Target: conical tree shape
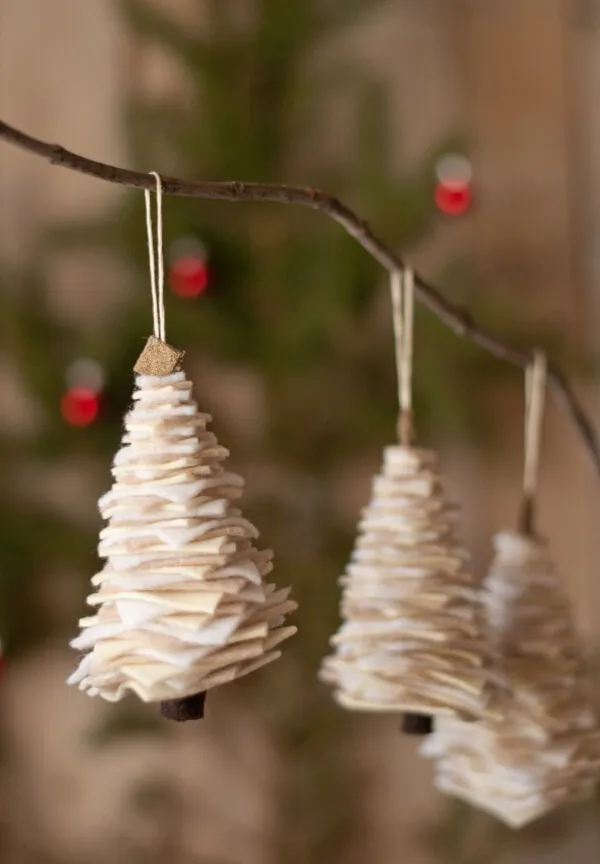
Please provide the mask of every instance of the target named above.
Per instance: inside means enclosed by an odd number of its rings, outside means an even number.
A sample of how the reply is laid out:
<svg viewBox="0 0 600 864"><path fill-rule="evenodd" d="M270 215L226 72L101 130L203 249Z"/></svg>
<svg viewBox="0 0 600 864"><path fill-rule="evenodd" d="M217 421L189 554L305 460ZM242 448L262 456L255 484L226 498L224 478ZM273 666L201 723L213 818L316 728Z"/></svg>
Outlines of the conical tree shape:
<svg viewBox="0 0 600 864"><path fill-rule="evenodd" d="M132 411L125 417L125 433L113 466L114 485L98 504L108 524L100 534L99 555L107 560L103 570L91 580L98 590L87 599L97 613L80 621L81 634L70 644L87 652L69 681L87 692L115 702L132 690L144 701L179 700L240 677L279 657L278 645L297 629L284 626L284 616L296 607L284 591L262 581L272 568L270 551L258 551L252 543L259 534L233 504L242 493L243 480L222 466L228 452L206 428L211 418L199 410L192 397L192 387L182 370L166 375L138 375Z"/></svg>
<svg viewBox="0 0 600 864"><path fill-rule="evenodd" d="M540 542L506 530L495 538L496 554L483 590L493 657L494 715L475 724L445 719L423 746L422 753L436 760L436 785L442 790L497 816L513 828L520 828L559 805L591 796L600 776L600 734L592 707L586 696L581 658L568 601L559 585L546 547Z"/></svg>
<svg viewBox="0 0 600 864"><path fill-rule="evenodd" d="M359 534L351 560L340 583L344 587L341 608L344 621L333 640L334 654L324 660L320 677L334 686L337 700L350 710L387 711L436 717L440 715L478 716L483 709L483 692L486 678L478 594L474 579L464 567L468 557L454 536L458 509L446 502L434 452L404 446L386 447L382 472L374 479L372 497L359 525Z"/></svg>

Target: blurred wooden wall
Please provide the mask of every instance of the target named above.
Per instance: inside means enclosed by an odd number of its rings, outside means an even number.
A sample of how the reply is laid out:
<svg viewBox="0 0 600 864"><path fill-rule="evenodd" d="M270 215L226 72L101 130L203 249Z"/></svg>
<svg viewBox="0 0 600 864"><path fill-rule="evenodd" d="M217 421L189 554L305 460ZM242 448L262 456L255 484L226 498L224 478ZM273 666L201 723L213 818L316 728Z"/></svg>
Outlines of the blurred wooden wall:
<svg viewBox="0 0 600 864"><path fill-rule="evenodd" d="M532 317L531 338L535 342L536 326L560 328L575 346L594 335L589 319L597 306L598 282L588 264L597 257L596 246L584 228L589 188L598 172L599 156L588 152L600 120L600 110L589 100L585 107L582 97L589 89L585 68L579 63L578 39L594 40L589 30L575 28L577 4L563 0L485 0L456 0L450 13L462 104L461 114L473 150L477 197L468 244L469 257L475 262L483 283L518 310L519 298ZM550 402L541 488L541 528L549 537L576 604L579 624L592 640L598 634L600 590L596 573L600 550L596 527L600 513L597 481L575 435ZM482 489L480 513L488 515L489 531L512 518L520 469L522 403L498 399L498 421L505 431L507 447L514 455L510 469L505 463ZM592 382L576 381L577 390L597 421L596 389ZM585 163L581 158L582 148L590 154Z"/></svg>

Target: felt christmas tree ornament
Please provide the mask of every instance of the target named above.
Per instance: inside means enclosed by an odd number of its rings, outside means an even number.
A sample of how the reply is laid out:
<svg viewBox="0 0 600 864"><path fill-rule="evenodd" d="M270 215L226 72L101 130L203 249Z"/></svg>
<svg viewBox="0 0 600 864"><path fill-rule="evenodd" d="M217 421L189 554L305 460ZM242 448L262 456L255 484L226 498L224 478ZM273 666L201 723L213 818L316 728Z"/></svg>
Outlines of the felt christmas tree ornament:
<svg viewBox="0 0 600 864"><path fill-rule="evenodd" d="M492 665L493 713L475 724L445 718L422 748L423 754L436 760L436 786L442 791L462 799L496 816L513 828L520 828L560 805L590 797L600 777L600 731L588 695L579 642L575 631L569 602L558 579L546 543L534 532L534 505L538 466L545 374L545 357L539 353L533 370L527 375L526 446L523 502L519 530L499 532L494 541L495 556L483 587L483 595Z"/></svg>
<svg viewBox="0 0 600 864"><path fill-rule="evenodd" d="M392 287L400 409L398 427L400 444L385 448L382 471L374 478L371 500L363 512L352 557L340 582L343 588L341 607L343 623L332 641L334 652L322 662L321 679L333 685L336 700L347 709L404 714L403 731L415 734L428 734L436 717L451 716L473 719L485 712L485 651L477 583L467 567L468 556L457 538L458 508L446 499L435 452L414 446L411 396L412 354L413 286L412 271L394 275Z"/></svg>
<svg viewBox="0 0 600 864"><path fill-rule="evenodd" d="M243 480L224 466L229 453L208 429L210 415L201 412L193 399L192 386L181 367L183 355L165 342L163 268L159 226L158 284L156 288L149 197L146 192L155 332L135 365L136 383L132 407L125 419L125 432L113 465L114 486L98 503L107 525L101 533L98 551L106 566L91 580L96 590L87 600L95 614L80 621L81 634L70 644L85 653L69 682L113 702L132 692L145 702L159 702L164 715L180 721L202 716L206 690L250 673L280 656L279 645L297 629L285 624L285 616L296 608L287 589L279 590L266 579L272 568L272 552L255 547L258 532L236 506L243 489ZM159 213L160 227L160 182L157 176Z"/></svg>

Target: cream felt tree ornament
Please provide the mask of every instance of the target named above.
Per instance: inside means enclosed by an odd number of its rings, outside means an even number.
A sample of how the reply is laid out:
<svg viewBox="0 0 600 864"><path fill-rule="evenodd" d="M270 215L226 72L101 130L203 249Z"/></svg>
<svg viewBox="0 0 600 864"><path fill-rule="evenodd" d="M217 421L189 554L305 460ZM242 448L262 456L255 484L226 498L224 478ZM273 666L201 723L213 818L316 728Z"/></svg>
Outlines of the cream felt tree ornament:
<svg viewBox="0 0 600 864"><path fill-rule="evenodd" d="M495 556L483 587L489 640L492 651L493 715L470 725L456 720L444 720L422 748L424 755L436 759L436 784L439 789L491 813L513 828L520 828L558 806L591 796L600 777L600 731L587 694L580 647L574 628L569 602L561 587L545 543L534 532L534 507L545 378L545 357L538 353L533 371L527 376L526 447L523 505L519 531L503 531L494 538Z"/></svg>
<svg viewBox="0 0 600 864"><path fill-rule="evenodd" d="M285 624L285 615L297 607L284 591L263 580L272 570L271 551L260 551L253 545L259 533L235 505L243 490L243 480L223 466L228 452L207 428L211 418L199 410L192 396L192 386L181 369L182 353L166 344L163 296L160 191L160 180L156 174L159 234L158 286L156 290L149 196L146 192L155 331L135 366L137 377L132 408L125 418L125 434L113 465L114 485L98 504L108 524L100 534L99 555L106 560L104 568L92 580L96 590L88 599L96 614L80 620L81 634L70 644L86 653L69 681L91 694L116 702L130 690L147 702L160 702L163 715L183 721L203 716L205 691L253 671L280 656L279 644L297 630Z"/></svg>
<svg viewBox="0 0 600 864"><path fill-rule="evenodd" d="M476 582L466 567L468 557L456 537L457 508L446 501L435 453L414 446L411 397L412 357L413 288L412 271L394 274L392 289L400 410L398 427L400 444L385 448L382 471L374 480L371 501L363 512L354 551L341 582L343 593L341 607L343 623L332 641L334 653L325 659L319 676L334 687L336 700L347 709L403 713L405 732L424 735L431 731L433 718L446 715L473 718L484 712L485 667L480 606Z"/></svg>

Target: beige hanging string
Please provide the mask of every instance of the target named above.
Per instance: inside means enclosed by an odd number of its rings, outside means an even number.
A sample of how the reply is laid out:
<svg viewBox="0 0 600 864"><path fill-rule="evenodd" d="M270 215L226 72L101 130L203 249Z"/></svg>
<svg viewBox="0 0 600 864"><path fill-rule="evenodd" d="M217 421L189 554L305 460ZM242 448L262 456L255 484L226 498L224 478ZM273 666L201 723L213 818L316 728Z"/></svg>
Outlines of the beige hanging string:
<svg viewBox="0 0 600 864"><path fill-rule="evenodd" d="M151 190L145 190L146 225L153 318L153 335L149 338L143 351L133 368L136 373L160 376L168 375L180 368L184 353L166 343L164 291L164 255L163 240L162 183L158 172L149 172L156 179L156 228L153 228Z"/></svg>
<svg viewBox="0 0 600 864"><path fill-rule="evenodd" d="M546 386L547 380L547 359L544 351L538 350L534 354L534 359L525 371L525 435L523 485L523 500L520 523L520 528L525 533L530 535L533 531L534 503L538 484L541 436L543 422Z"/></svg>
<svg viewBox="0 0 600 864"><path fill-rule="evenodd" d="M395 346L399 408L398 431L399 439L402 445L411 446L414 433L412 407L412 371L413 349L414 295L414 273L412 269L406 268L402 271L396 270L391 273L390 278Z"/></svg>
<svg viewBox="0 0 600 864"><path fill-rule="evenodd" d="M150 271L150 278L153 314L154 336L162 341L166 341L165 328L164 287L164 262L163 239L162 200L162 184L159 174L155 172L149 172L156 180L156 232L154 232L152 221L151 192L146 189L144 193L145 199L147 239ZM156 265L156 256L158 260L158 269ZM157 256L155 254L155 242L157 251Z"/></svg>

